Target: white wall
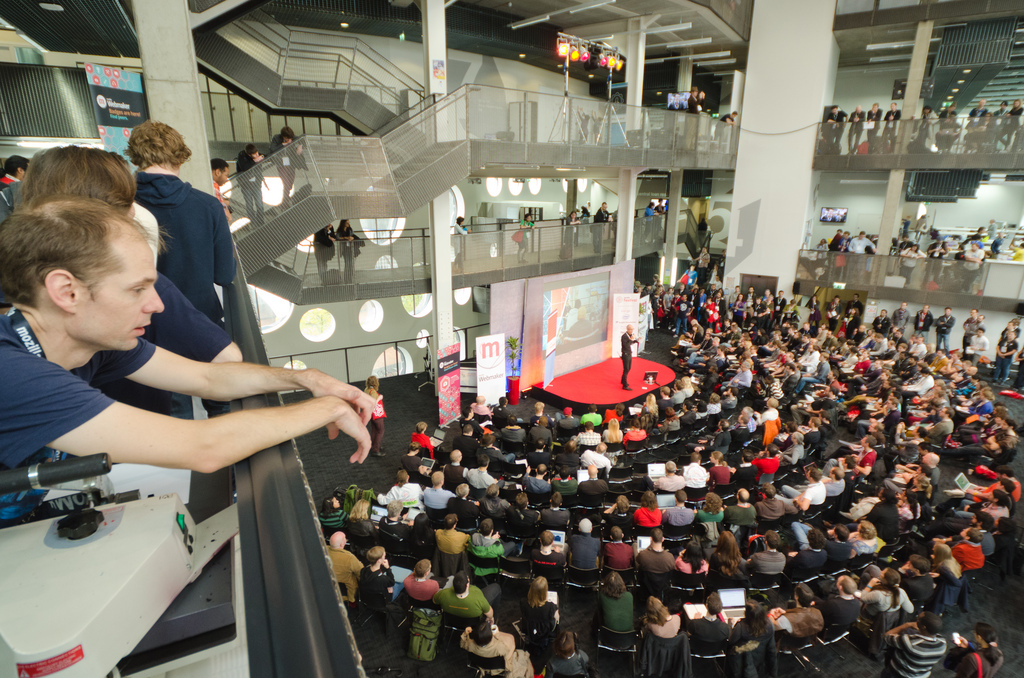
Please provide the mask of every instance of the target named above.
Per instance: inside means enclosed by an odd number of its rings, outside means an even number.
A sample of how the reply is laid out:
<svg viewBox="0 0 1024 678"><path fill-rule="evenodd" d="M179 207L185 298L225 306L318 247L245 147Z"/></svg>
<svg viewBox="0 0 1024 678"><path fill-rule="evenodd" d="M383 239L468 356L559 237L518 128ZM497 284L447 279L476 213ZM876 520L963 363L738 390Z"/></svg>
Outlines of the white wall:
<svg viewBox="0 0 1024 678"><path fill-rule="evenodd" d="M962 227L975 228L987 226L989 220L993 219L1011 224L1019 224L1024 210L1024 182L1012 182L1003 184L986 184L979 187L976 199L962 199L955 203L931 203L928 207L930 220L934 216L936 225L939 229L951 227Z"/></svg>
<svg viewBox="0 0 1024 678"><path fill-rule="evenodd" d="M878 103L882 111L887 111L890 105L894 80L907 78L909 61L892 64L843 68L837 69L835 90L832 102L848 113L854 110L858 104L868 111L873 103ZM902 108L902 101L895 102Z"/></svg>

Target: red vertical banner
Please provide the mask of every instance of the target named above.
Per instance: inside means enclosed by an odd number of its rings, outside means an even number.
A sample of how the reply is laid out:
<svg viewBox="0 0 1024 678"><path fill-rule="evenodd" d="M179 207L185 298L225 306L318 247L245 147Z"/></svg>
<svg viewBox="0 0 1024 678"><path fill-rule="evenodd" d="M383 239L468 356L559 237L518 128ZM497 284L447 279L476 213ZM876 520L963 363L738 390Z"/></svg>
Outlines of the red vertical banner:
<svg viewBox="0 0 1024 678"><path fill-rule="evenodd" d="M441 426L445 426L449 423L459 418L461 407L461 397L459 363L460 365L460 343L456 343L437 350L438 367L437 374L438 381L439 421Z"/></svg>

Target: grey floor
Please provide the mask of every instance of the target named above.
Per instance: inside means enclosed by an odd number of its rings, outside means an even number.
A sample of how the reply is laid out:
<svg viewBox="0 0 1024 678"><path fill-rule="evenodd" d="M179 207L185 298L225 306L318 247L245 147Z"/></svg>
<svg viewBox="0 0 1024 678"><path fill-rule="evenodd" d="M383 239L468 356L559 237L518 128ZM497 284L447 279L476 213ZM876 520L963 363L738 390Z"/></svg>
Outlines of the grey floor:
<svg viewBox="0 0 1024 678"><path fill-rule="evenodd" d="M323 430L298 438L298 446L314 499L318 502L336 487L353 484L383 492L391 486L398 467L397 457L406 449L416 421L436 422L437 402L429 386L417 391L417 385L424 381L422 374L389 378L380 383L388 414L384 446L387 456L369 459L362 465L348 464L352 445L329 440ZM1021 641L1024 630L1024 579L1011 577L1002 585L995 576L983 580L990 588L976 587L968 615L955 608L944 614L945 629L969 636L973 624L981 620L997 627L1006 659L1000 677L1023 676ZM395 636L385 637L382 626L373 621L354 627L367 674L382 666L402 669L402 676L472 676L457 639L430 664L406 659L405 644ZM622 656L598 650L590 629L596 603L593 593L569 588L560 602L561 628L577 631L583 647L604 678L630 675L629 662ZM837 653L825 648L816 648L808 655L822 673L829 676L858 678L880 674L882 667L846 642L836 645ZM511 623L519 618L519 599L526 591L519 583L504 583L502 601L497 608L497 619L501 630L512 632ZM644 358L669 364L670 337L666 332L656 331L649 338ZM780 657L779 675L787 677L814 674L813 669L803 670L792 657ZM1000 397L998 402L1006 404L1017 421L1024 419L1024 402ZM717 673L708 660L695 660L694 673L698 676L713 676ZM952 478L963 469L952 466L943 470L941 489L952 487ZM528 417L533 411L534 400L523 398L517 412ZM1014 465L1019 477L1024 477L1024 465L1019 456ZM934 676L953 675L939 666L934 672Z"/></svg>

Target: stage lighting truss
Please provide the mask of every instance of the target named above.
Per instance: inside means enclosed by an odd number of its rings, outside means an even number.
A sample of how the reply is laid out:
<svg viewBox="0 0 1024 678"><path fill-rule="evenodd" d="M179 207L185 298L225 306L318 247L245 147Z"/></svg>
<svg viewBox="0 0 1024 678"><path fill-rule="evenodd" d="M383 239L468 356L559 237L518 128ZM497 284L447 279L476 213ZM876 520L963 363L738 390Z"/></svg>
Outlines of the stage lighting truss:
<svg viewBox="0 0 1024 678"><path fill-rule="evenodd" d="M567 66L570 62L581 62L587 71L599 68L606 68L611 72L621 71L624 65L625 60L621 55L617 48L610 47L603 43L595 42L574 36L560 33L556 43L556 54L559 60L564 60Z"/></svg>

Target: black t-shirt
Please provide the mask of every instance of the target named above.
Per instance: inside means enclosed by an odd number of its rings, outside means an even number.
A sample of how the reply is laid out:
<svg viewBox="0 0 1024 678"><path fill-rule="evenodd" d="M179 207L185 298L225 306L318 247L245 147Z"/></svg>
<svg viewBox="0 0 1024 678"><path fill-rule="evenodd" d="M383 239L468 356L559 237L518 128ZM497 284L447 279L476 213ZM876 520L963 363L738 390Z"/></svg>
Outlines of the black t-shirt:
<svg viewBox="0 0 1024 678"><path fill-rule="evenodd" d="M887 543L891 543L897 540L899 535L899 517L897 508L894 504L880 503L875 505L865 518L873 524L877 531L878 537Z"/></svg>

